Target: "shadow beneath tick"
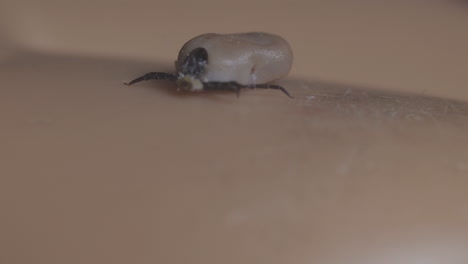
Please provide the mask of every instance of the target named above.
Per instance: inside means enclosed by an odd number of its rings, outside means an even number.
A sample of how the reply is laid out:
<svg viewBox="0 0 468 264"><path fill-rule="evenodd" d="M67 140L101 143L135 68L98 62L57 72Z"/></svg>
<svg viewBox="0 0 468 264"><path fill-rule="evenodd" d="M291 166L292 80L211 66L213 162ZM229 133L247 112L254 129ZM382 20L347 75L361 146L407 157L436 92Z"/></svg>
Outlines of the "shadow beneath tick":
<svg viewBox="0 0 468 264"><path fill-rule="evenodd" d="M194 92L180 89L179 91L177 86L174 82L168 81L160 81L157 80L153 81L148 81L144 83L135 84L128 87L138 89L148 89L152 90L156 92L162 92L171 96L176 97L180 99L186 99L200 97L208 98L213 100L224 99L231 97L234 99L239 99L242 95L242 91L238 98L235 92L229 91L206 91Z"/></svg>
<svg viewBox="0 0 468 264"><path fill-rule="evenodd" d="M266 89L254 89L246 88L241 90L239 95L233 91L227 91L223 90L219 91L202 91L196 92L179 89L175 83L175 82L164 80L151 80L149 81L141 82L137 84L130 85L129 87L135 88L146 89L150 89L158 92L162 92L169 95L182 99L183 98L192 98L201 97L212 100L230 102L236 102L240 100L248 98L258 94L254 91L263 91ZM275 90L270 90L271 96L277 96L291 100L291 99Z"/></svg>

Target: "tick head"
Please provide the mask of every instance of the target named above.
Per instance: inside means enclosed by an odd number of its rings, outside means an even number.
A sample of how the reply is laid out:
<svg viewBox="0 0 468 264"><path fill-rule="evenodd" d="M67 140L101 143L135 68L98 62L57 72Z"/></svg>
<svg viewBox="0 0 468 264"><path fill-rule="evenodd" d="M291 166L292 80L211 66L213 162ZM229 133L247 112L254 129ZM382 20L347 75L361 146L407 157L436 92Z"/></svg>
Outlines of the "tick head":
<svg viewBox="0 0 468 264"><path fill-rule="evenodd" d="M192 50L185 59L180 69L179 75L180 73L184 76L188 75L194 77L194 78L198 78L203 74L205 70L205 66L208 62L208 54L205 48L197 48L193 50Z"/></svg>

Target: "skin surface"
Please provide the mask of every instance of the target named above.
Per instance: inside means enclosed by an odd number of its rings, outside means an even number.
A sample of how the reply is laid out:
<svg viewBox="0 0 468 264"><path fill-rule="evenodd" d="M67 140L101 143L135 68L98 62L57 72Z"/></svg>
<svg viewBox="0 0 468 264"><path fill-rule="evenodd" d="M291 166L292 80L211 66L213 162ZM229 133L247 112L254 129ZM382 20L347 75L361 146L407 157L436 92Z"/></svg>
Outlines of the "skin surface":
<svg viewBox="0 0 468 264"><path fill-rule="evenodd" d="M296 96L293 100L275 91L259 89L243 91L238 99L232 92L191 93L177 92L173 83L158 81L142 83L131 87L123 85L123 77L136 75L150 68L168 69L171 65L44 54L23 53L3 62L0 67L0 78L4 80L0 95L1 145L0 190L2 262L9 263L276 263L397 263L401 260L435 259L439 263L464 263L468 258L466 253L468 232L467 194L468 104L430 97L392 93L333 83L290 79L280 82ZM22 72L31 73L24 79Z"/></svg>
<svg viewBox="0 0 468 264"><path fill-rule="evenodd" d="M0 4L0 216L0 263L43 264L161 263L166 264L290 264L434 263L453 264L468 263L468 194L467 45L468 5L466 1L337 1L299 0L285 6L285 1L230 1L200 0L195 2L175 1L108 1L3 0ZM294 49L295 61L290 76L277 83L287 88L296 97L292 100L278 91L262 89L242 90L239 99L231 92L176 93L174 83L163 81L144 82L130 87L121 84L149 71L173 72L175 55L188 38L204 32L246 32L250 30L272 32L285 37Z"/></svg>

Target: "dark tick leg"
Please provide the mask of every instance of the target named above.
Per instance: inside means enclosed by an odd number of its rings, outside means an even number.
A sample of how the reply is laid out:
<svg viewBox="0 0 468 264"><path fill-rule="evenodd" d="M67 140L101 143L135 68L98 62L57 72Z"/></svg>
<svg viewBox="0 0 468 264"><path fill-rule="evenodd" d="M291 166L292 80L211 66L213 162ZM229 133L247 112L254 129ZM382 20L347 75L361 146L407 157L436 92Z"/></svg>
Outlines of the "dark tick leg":
<svg viewBox="0 0 468 264"><path fill-rule="evenodd" d="M257 84L257 85L249 87L250 88L256 88L273 89L280 90L288 96L288 97L293 98L286 89L281 86L277 85L267 84Z"/></svg>
<svg viewBox="0 0 468 264"><path fill-rule="evenodd" d="M147 80L169 80L174 81L178 78L175 75L161 72L151 72L135 79L128 83L124 83L127 85L132 85L132 84Z"/></svg>
<svg viewBox="0 0 468 264"><path fill-rule="evenodd" d="M293 98L286 89L281 86L277 85L267 84L258 84L253 86L243 85L240 84L236 82L206 82L208 83L204 83L204 89L207 90L227 90L236 92L237 96L239 96L240 90L240 89L245 88L251 88L251 89L255 88L274 89L279 90L286 94L288 97Z"/></svg>
<svg viewBox="0 0 468 264"><path fill-rule="evenodd" d="M241 88L245 88L245 86L240 84L236 82L207 82L202 84L204 85L204 90L213 91L217 90L218 91L232 91L236 92L236 93L239 98L240 90Z"/></svg>

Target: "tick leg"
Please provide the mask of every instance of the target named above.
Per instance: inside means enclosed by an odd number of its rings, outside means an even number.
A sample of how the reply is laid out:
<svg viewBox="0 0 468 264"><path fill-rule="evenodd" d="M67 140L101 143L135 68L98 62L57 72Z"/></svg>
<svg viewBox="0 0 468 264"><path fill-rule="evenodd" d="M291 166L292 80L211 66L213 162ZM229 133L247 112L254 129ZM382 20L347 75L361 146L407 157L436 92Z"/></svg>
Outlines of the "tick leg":
<svg viewBox="0 0 468 264"><path fill-rule="evenodd" d="M286 89L281 86L277 85L267 84L257 84L253 86L249 86L249 88L256 88L273 89L280 90L288 96L288 97L293 98Z"/></svg>
<svg viewBox="0 0 468 264"><path fill-rule="evenodd" d="M293 98L286 89L281 86L277 85L267 84L259 84L251 86L243 85L236 82L206 82L208 83L204 83L204 89L207 90L228 90L236 92L237 96L239 96L241 88L249 88L253 89L254 88L273 89L282 91L282 92L288 96L288 97Z"/></svg>
<svg viewBox="0 0 468 264"><path fill-rule="evenodd" d="M240 89L245 88L247 87L244 85L242 85L236 82L207 82L202 84L205 86L203 88L206 90L216 91L215 90L221 91L225 90L229 91L233 91L236 92L237 96L238 97L239 97L240 91Z"/></svg>
<svg viewBox="0 0 468 264"><path fill-rule="evenodd" d="M128 83L124 83L127 85L132 85L132 84L147 80L169 80L174 81L178 78L175 75L161 72L151 72L135 79Z"/></svg>

